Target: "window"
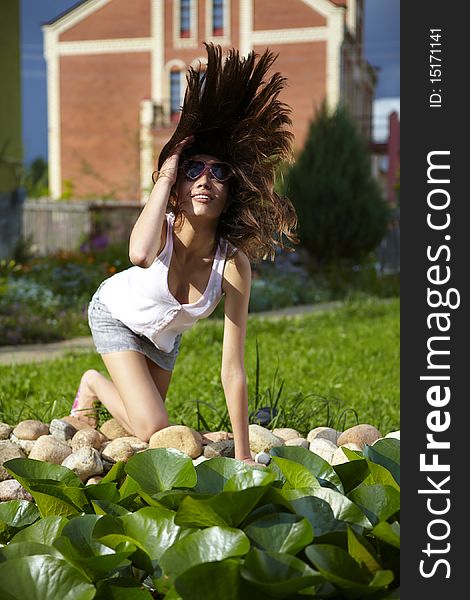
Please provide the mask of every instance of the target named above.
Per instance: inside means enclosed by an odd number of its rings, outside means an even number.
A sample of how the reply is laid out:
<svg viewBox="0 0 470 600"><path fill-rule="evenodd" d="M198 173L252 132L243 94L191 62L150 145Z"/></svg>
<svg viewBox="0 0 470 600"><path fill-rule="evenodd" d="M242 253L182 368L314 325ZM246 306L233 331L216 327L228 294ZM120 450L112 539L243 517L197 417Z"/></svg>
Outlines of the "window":
<svg viewBox="0 0 470 600"><path fill-rule="evenodd" d="M172 122L178 122L180 117L181 105L181 71L177 70L172 70L170 73L170 118Z"/></svg>
<svg viewBox="0 0 470 600"><path fill-rule="evenodd" d="M180 0L180 38L189 38L191 34L191 0Z"/></svg>
<svg viewBox="0 0 470 600"><path fill-rule="evenodd" d="M224 0L212 0L212 36L220 36L224 35Z"/></svg>

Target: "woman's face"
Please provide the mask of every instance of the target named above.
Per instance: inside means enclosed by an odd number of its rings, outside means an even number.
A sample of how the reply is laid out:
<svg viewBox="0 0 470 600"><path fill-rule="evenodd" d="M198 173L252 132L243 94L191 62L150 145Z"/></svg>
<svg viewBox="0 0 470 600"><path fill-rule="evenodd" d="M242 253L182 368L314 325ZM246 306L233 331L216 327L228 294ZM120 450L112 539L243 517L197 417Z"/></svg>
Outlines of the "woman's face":
<svg viewBox="0 0 470 600"><path fill-rule="evenodd" d="M195 216L213 219L218 219L229 202L229 180L223 181L219 181L211 172L209 167L215 162L220 162L216 157L204 154L197 154L190 157L190 160L204 161L206 166L202 173L194 179L189 179L181 165L176 184L176 190L178 202L181 211L188 216Z"/></svg>

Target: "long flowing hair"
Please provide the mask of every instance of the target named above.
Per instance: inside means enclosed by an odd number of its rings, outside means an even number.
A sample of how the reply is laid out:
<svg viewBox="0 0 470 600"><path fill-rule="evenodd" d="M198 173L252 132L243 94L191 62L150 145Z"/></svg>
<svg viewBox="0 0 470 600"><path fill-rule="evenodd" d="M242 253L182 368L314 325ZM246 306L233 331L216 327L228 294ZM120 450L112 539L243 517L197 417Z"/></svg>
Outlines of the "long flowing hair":
<svg viewBox="0 0 470 600"><path fill-rule="evenodd" d="M263 258L274 258L276 247L291 247L285 242L297 243L294 231L297 224L296 212L290 200L275 191L276 174L281 166L293 162L293 133L288 129L291 124L291 107L279 100L279 95L286 84L286 78L276 71L267 82L263 79L277 57L268 49L260 56L251 51L245 59L234 49L229 50L224 61L221 47L204 43L208 56L207 67L189 68L187 75L187 85L179 123L173 135L161 151L158 162L158 170L172 153L177 143L193 133L196 142L187 150L187 155L208 154L230 163L235 175L230 181L230 203L219 219L218 235L228 240L232 247L242 250L253 263ZM178 219L180 213L177 197L172 193L168 206Z"/></svg>

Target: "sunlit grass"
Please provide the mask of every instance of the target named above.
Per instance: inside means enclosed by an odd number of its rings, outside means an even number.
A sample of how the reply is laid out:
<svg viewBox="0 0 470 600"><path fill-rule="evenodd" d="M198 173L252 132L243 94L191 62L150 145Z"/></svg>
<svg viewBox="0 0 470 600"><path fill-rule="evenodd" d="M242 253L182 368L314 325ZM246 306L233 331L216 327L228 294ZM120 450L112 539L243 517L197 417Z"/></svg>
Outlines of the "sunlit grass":
<svg viewBox="0 0 470 600"><path fill-rule="evenodd" d="M311 428L329 424L341 429L362 421L377 426L384 434L399 427L399 300L368 299L361 302L346 303L337 309L275 320L250 317L247 336L245 358L251 407L254 407L256 379L256 343L259 351L259 378L260 406L270 404L268 389L275 398L283 381L278 407L281 411L277 425L283 426L293 425L305 433ZM90 367L106 372L101 359L96 353L75 353L58 360L32 364L0 367L0 420L13 424L25 418L39 418L46 421L68 413L82 372ZM225 410L225 402L220 380L220 369L223 326L222 321L206 320L199 323L184 336L169 391L167 405L171 421L198 427L196 399L201 401L200 410L211 427L216 427Z"/></svg>

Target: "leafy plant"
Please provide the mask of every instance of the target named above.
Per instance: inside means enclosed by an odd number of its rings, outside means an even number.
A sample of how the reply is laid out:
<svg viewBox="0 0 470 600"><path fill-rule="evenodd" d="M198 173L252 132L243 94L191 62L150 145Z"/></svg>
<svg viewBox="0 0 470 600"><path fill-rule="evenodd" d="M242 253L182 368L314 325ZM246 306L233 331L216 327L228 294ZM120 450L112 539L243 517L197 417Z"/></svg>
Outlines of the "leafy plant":
<svg viewBox="0 0 470 600"><path fill-rule="evenodd" d="M71 600L155 598L203 600L218 599L300 598L304 597L342 599L395 597L399 584L400 529L399 516L399 440L383 439L359 452L349 452L350 460L336 468L304 448L282 447L271 450L272 462L268 468L251 467L240 461L219 457L194 466L190 458L178 450L156 449L139 452L126 463L116 463L99 484L86 485L66 467L29 459L12 459L3 466L31 493L34 502L14 501L0 503L0 597L10 600L61 598Z"/></svg>

